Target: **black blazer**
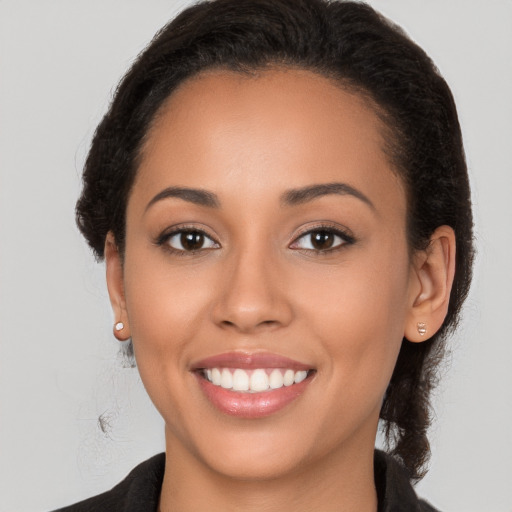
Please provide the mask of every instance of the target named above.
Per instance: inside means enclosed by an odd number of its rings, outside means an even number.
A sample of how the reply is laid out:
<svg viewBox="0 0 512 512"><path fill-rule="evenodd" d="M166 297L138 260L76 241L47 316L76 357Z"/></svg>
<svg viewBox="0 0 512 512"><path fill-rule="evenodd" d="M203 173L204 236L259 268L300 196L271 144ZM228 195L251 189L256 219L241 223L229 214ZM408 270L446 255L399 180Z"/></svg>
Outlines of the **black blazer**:
<svg viewBox="0 0 512 512"><path fill-rule="evenodd" d="M59 509L56 512L157 512L165 465L165 453L160 453L140 464L121 482L109 491L67 507ZM375 478L378 497L378 512L439 512L425 501L418 499L403 468L391 457L376 449L374 458Z"/></svg>

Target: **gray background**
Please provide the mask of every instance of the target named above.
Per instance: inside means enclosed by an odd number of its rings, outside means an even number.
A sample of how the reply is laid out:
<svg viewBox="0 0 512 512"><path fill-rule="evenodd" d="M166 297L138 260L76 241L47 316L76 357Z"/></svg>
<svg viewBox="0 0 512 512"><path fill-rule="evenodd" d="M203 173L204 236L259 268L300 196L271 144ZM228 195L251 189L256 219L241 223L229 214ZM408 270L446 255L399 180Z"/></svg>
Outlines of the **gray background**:
<svg viewBox="0 0 512 512"><path fill-rule="evenodd" d="M39 511L76 501L113 486L138 462L163 449L163 424L143 391L136 370L123 369L111 331L113 320L106 293L103 265L97 265L74 227L74 203L80 188L79 175L92 133L107 106L114 86L133 58L161 26L188 1L140 0L0 0L0 512ZM512 143L512 2L508 0L375 0L371 3L405 28L434 59L455 93L464 134L475 208L478 255L474 283L461 327L451 344L453 350L435 399L437 419L431 433L433 452L430 472L417 491L445 512L512 512L512 371L512 199L511 147ZM99 415L105 432L99 429Z"/></svg>

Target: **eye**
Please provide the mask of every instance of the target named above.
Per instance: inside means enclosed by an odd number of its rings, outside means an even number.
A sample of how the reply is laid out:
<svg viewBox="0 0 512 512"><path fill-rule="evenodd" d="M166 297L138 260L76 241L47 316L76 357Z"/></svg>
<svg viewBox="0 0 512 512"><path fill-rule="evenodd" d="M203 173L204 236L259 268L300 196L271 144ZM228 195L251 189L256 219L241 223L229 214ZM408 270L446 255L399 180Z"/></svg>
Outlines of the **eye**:
<svg viewBox="0 0 512 512"><path fill-rule="evenodd" d="M198 230L186 230L182 229L182 230L165 235L164 239L159 243L166 244L175 251L184 252L195 252L207 249L219 248L219 244L203 232Z"/></svg>
<svg viewBox="0 0 512 512"><path fill-rule="evenodd" d="M335 250L348 243L353 243L353 238L339 230L331 228L319 228L309 231L297 238L290 247L293 249L297 249L308 250L318 252L326 252Z"/></svg>

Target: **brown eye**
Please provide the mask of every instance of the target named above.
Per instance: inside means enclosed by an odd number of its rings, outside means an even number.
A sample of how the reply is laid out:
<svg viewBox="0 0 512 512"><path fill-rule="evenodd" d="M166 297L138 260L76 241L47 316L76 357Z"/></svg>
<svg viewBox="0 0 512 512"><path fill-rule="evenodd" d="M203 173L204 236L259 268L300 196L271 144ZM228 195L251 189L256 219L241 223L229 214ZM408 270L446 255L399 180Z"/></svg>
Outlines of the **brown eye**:
<svg viewBox="0 0 512 512"><path fill-rule="evenodd" d="M336 249L346 244L350 244L354 242L352 237L338 230L332 229L316 229L303 234L290 246L293 249L297 249L308 250L316 252L328 252Z"/></svg>
<svg viewBox="0 0 512 512"><path fill-rule="evenodd" d="M323 250L330 249L333 245L335 240L335 236L333 233L326 231L318 231L310 234L311 244L315 250Z"/></svg>
<svg viewBox="0 0 512 512"><path fill-rule="evenodd" d="M208 249L217 248L218 244L204 233L200 231L185 230L181 230L170 235L167 239L167 243L173 250L184 252L193 252Z"/></svg>
<svg viewBox="0 0 512 512"><path fill-rule="evenodd" d="M205 238L203 234L198 232L183 232L180 237L180 241L183 248L188 251L192 251L197 250L202 248Z"/></svg>

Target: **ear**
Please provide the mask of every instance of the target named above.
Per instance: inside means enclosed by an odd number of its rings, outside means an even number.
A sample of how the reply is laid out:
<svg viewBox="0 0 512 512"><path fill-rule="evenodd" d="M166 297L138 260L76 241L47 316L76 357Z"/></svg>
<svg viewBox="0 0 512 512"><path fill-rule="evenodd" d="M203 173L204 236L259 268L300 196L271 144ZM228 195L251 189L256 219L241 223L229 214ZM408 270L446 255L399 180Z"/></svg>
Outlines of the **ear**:
<svg viewBox="0 0 512 512"><path fill-rule="evenodd" d="M432 235L428 247L423 251L419 251L414 255L410 291L410 309L406 321L404 336L411 342L422 342L433 336L440 328L447 314L451 290L455 272L455 259L456 249L455 234L452 228L448 226L439 226Z"/></svg>
<svg viewBox="0 0 512 512"><path fill-rule="evenodd" d="M106 267L106 276L108 291L115 318L114 335L119 341L127 341L130 337L130 331L126 309L124 289L122 260L113 233L109 232L106 237L104 250Z"/></svg>

